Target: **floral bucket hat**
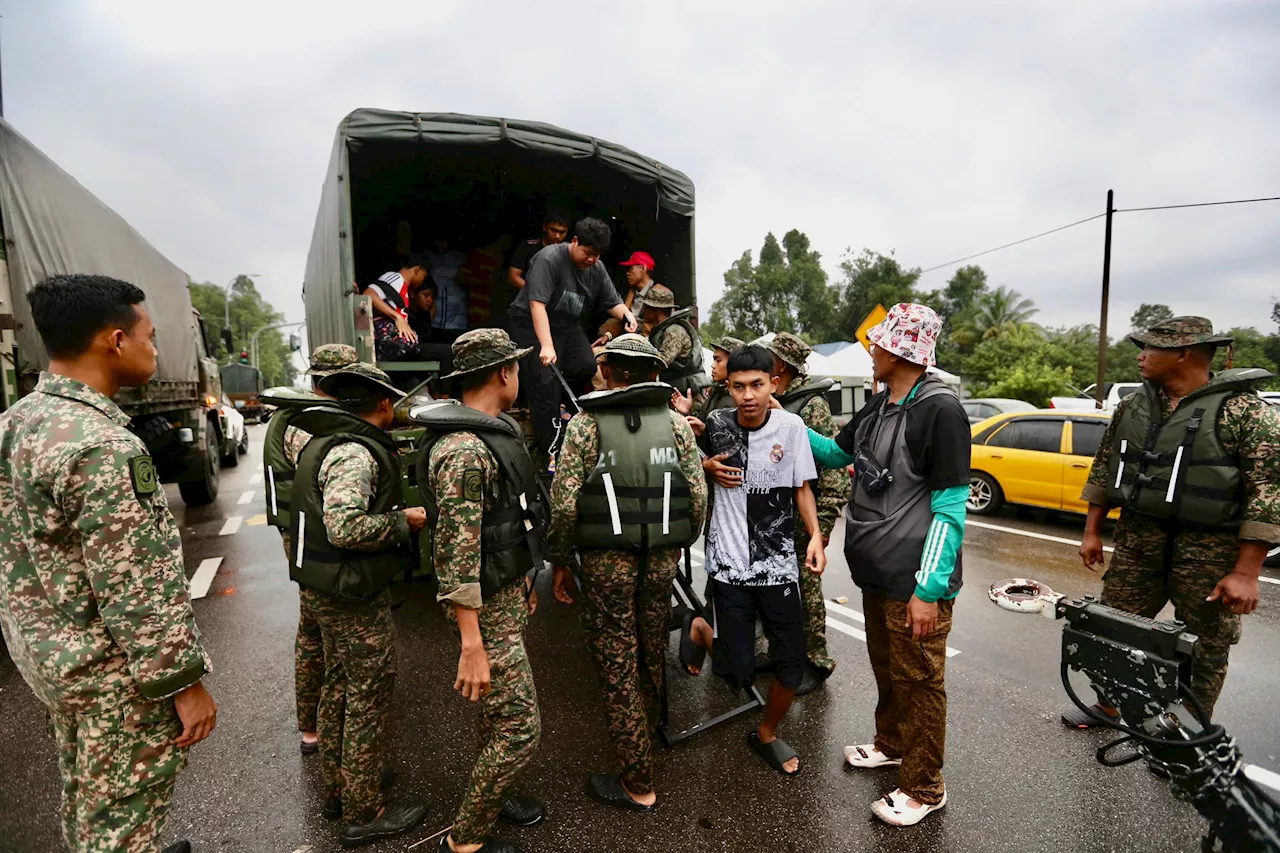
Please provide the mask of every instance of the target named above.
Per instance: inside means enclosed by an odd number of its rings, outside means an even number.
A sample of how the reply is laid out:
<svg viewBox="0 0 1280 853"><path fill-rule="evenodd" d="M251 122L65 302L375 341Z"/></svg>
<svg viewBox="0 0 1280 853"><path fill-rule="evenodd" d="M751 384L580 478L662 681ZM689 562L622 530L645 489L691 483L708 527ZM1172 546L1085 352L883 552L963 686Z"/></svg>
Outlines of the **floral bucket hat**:
<svg viewBox="0 0 1280 853"><path fill-rule="evenodd" d="M927 306L911 303L898 303L889 310L885 319L878 325L867 332L867 338L873 344L891 354L927 368L934 365L936 344L942 328L942 321L936 312Z"/></svg>

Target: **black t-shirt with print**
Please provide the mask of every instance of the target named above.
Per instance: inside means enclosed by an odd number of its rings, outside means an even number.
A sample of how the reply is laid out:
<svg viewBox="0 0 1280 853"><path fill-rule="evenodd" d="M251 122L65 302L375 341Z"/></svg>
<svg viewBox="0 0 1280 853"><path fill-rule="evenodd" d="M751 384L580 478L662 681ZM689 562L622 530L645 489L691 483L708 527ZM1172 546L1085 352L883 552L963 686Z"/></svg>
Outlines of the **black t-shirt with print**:
<svg viewBox="0 0 1280 853"><path fill-rule="evenodd" d="M936 394L918 402L909 404L904 429L906 443L915 471L925 476L929 490L935 491L969 484L970 472L971 425L958 399L953 394ZM842 450L850 454L857 453L855 434L859 424L868 417L875 417L888 400L889 392L885 390L873 396L839 433L835 440Z"/></svg>

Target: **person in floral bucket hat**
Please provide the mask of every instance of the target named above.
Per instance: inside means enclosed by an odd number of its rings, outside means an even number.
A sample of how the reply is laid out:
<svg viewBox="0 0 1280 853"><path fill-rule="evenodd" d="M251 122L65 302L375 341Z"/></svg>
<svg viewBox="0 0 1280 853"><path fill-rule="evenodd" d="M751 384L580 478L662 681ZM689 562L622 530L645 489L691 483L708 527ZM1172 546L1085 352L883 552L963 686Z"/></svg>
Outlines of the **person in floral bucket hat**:
<svg viewBox="0 0 1280 853"><path fill-rule="evenodd" d="M871 805L874 815L893 826L910 826L947 804L942 772L946 727L945 662L953 601L962 587L961 552L969 485L970 427L956 394L926 369L933 365L942 322L936 312L924 305L902 302L892 307L884 321L868 332L875 380L885 387L860 410L834 440L808 430L815 462L830 469L854 465L857 474L846 512L845 554L854 582L862 589L868 650L879 693L873 742L845 747L846 762L857 769L899 765L899 787Z"/></svg>

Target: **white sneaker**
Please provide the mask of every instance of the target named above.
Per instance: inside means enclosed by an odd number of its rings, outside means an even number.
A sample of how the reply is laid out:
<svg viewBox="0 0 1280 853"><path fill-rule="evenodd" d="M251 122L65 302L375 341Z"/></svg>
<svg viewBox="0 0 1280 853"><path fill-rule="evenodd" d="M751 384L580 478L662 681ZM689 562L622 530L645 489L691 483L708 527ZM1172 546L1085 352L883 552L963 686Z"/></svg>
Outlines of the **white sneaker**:
<svg viewBox="0 0 1280 853"><path fill-rule="evenodd" d="M922 804L918 807L911 807L908 802L910 798L898 788L873 803L871 808L875 815L888 824L901 827L912 826L918 823L931 813L942 809L947 803L946 791L938 804Z"/></svg>
<svg viewBox="0 0 1280 853"><path fill-rule="evenodd" d="M899 766L903 761L899 758L890 758L876 748L874 744L844 746L845 761L852 767L862 769L869 769L884 766Z"/></svg>

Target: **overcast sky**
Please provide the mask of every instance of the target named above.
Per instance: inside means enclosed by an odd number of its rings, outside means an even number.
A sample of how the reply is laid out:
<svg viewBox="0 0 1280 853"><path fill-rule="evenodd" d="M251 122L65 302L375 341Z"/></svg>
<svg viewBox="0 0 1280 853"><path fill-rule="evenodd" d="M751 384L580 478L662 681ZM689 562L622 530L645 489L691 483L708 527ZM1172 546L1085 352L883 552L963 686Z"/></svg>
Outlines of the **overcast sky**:
<svg viewBox="0 0 1280 853"><path fill-rule="evenodd" d="M746 249L757 250L766 231L805 230L833 275L845 247L893 251L905 265L928 267L1101 212L1110 187L1119 208L1280 195L1280 4L1262 1L1054 2L668 1L503 3L439 0L284 3L273 0L203 3L115 0L0 0L5 118L197 280L224 282L237 273L260 273L259 288L288 318L301 320L300 282L333 135L340 118L357 107L472 113L541 120L623 144L687 172L697 187L697 273L704 312L721 292L724 270ZM1119 332L1139 302L1165 302L1181 313L1206 313L1220 327L1253 324L1270 331L1270 298L1280 295L1280 201L1270 203L1116 216L1111 324ZM979 259L994 283L1010 285L1036 301L1044 325L1096 322L1102 258L1102 220ZM949 269L926 274L925 287L943 286Z"/></svg>

